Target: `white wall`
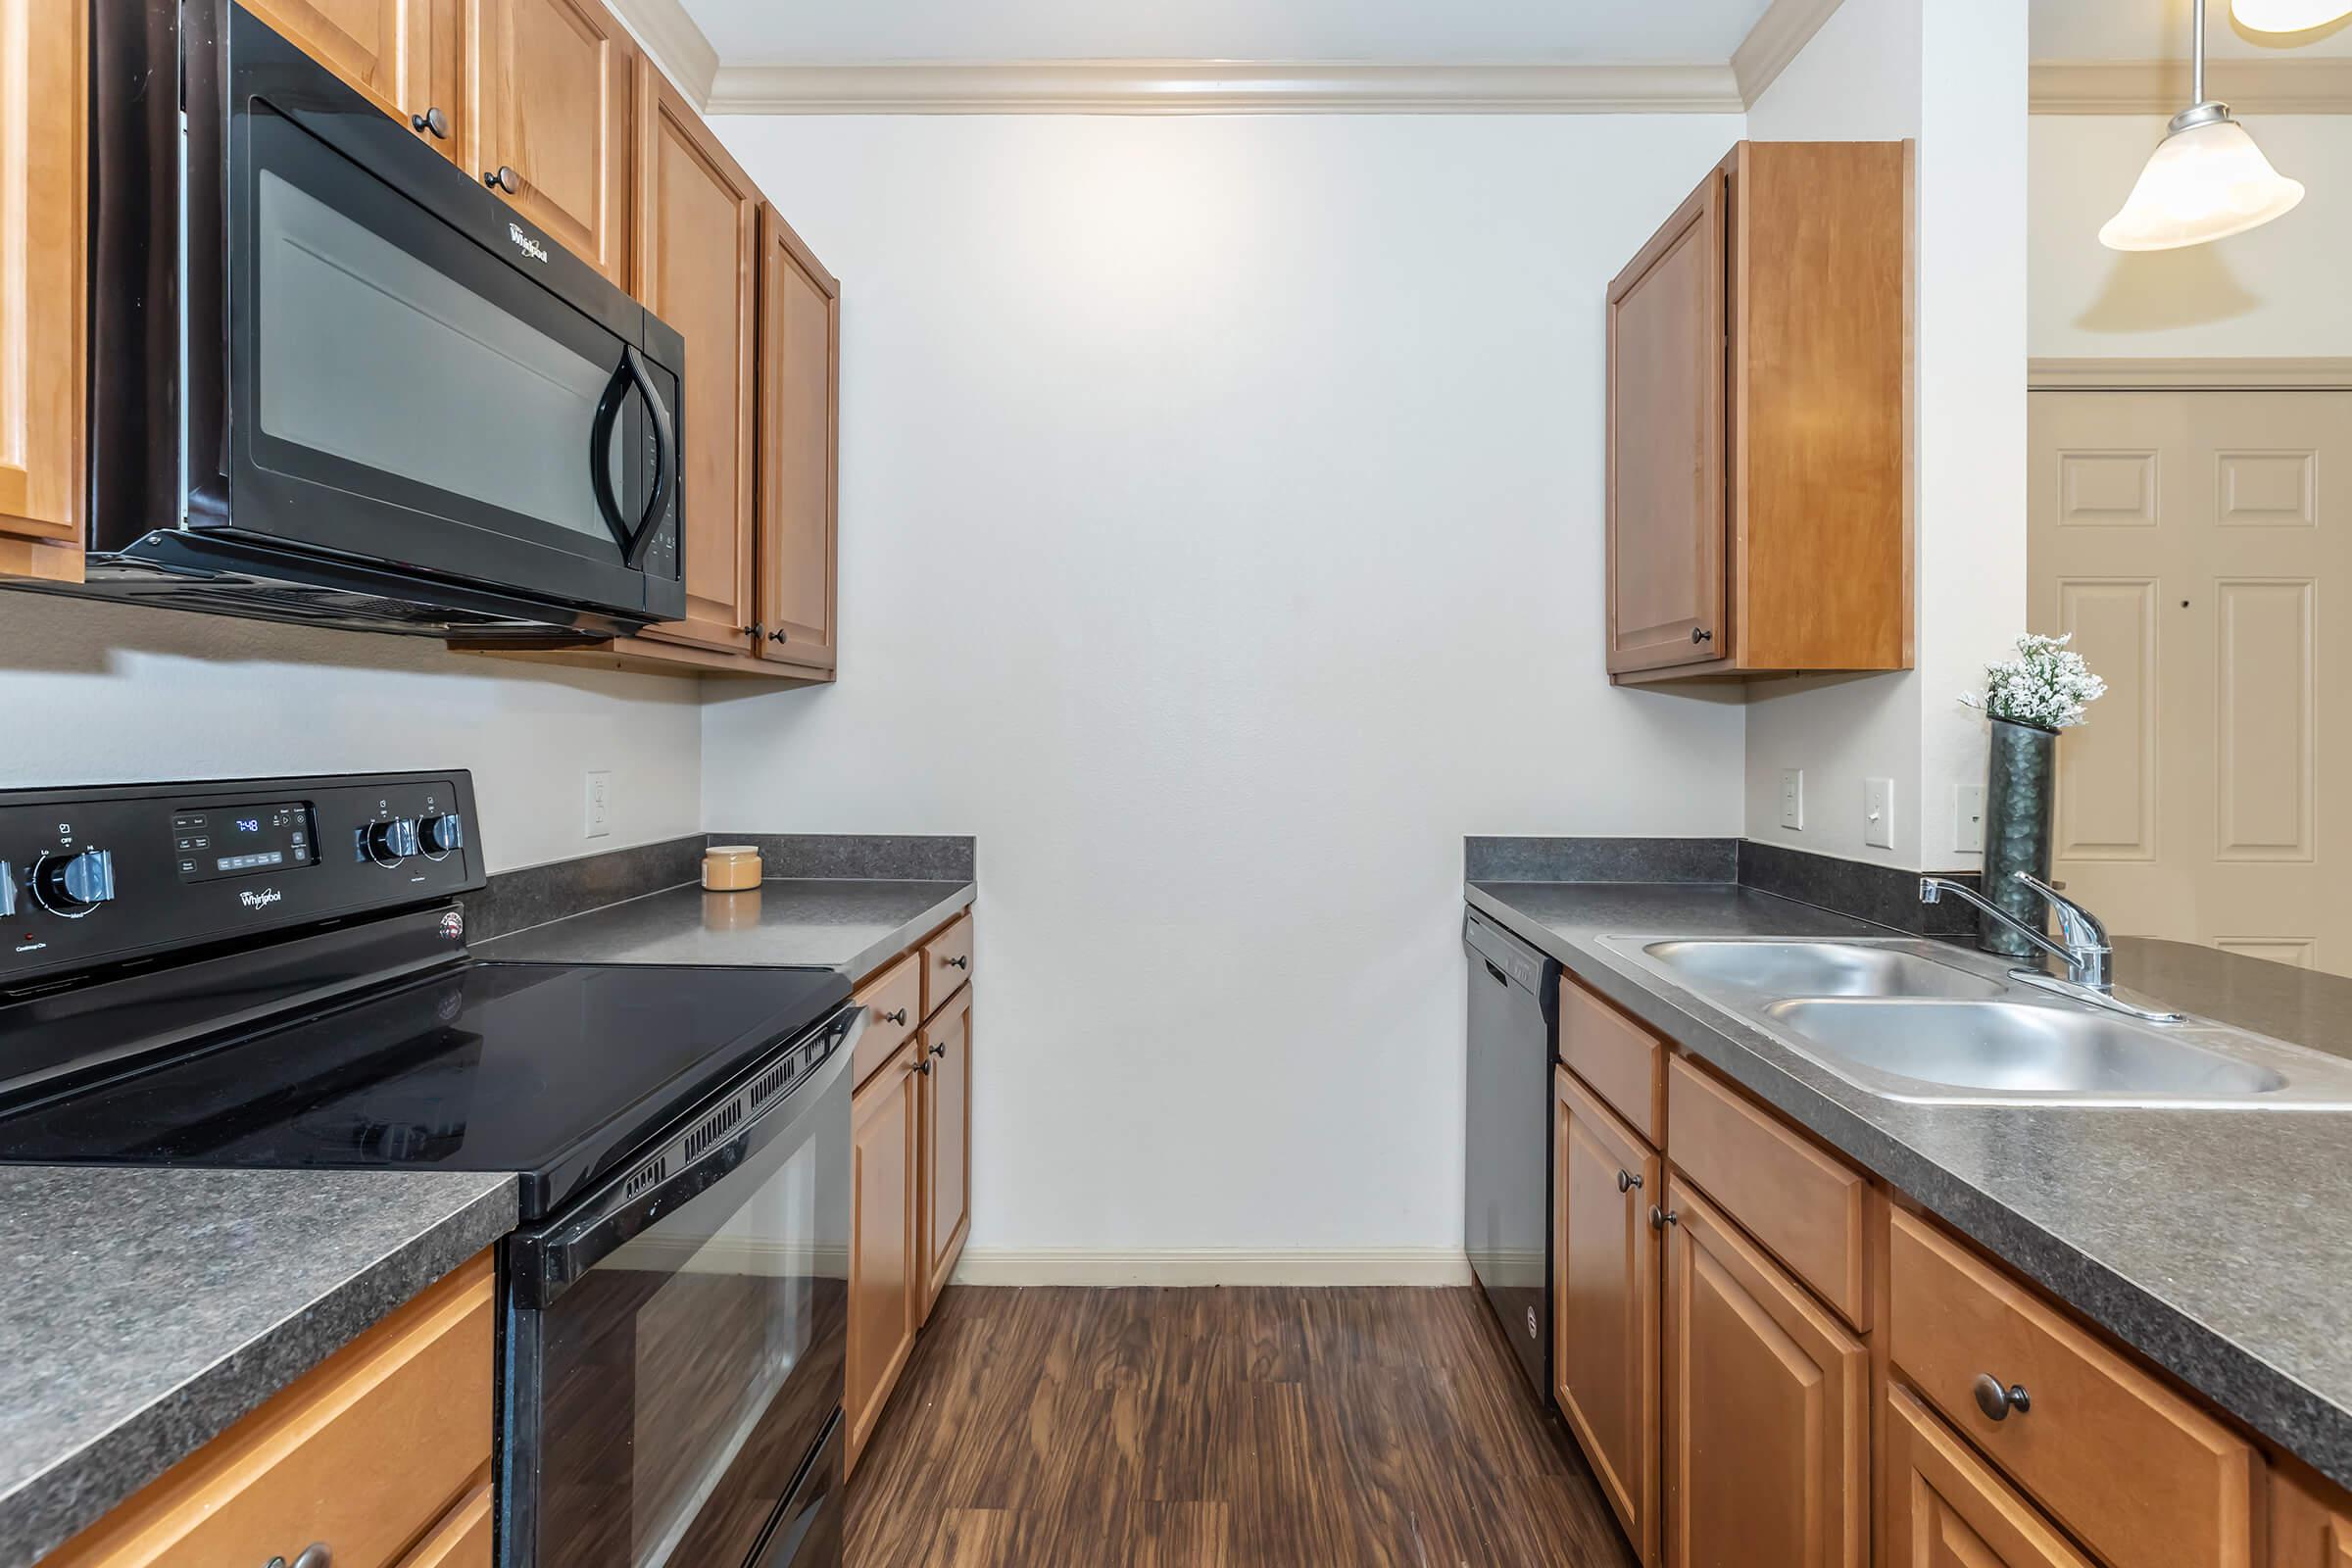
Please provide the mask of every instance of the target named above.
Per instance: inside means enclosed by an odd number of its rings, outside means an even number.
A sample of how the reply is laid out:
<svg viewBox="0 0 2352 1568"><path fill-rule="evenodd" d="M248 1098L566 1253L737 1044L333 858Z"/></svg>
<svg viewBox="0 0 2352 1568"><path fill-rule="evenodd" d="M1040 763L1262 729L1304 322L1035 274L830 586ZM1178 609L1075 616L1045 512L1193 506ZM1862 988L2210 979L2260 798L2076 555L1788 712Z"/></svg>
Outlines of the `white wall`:
<svg viewBox="0 0 2352 1568"><path fill-rule="evenodd" d="M1847 0L1749 113L1750 134L1758 138L1916 138L1917 238L1914 362L1916 665L1900 675L1807 677L1756 685L1748 710L1745 803L1747 836L1821 853L1910 867L1970 868L1979 857L1955 848L1953 786L1983 776L1983 727L1955 699L2025 625L2026 0L1956 6L1926 0ZM1865 846L1864 786L1870 776L1895 781L1895 818L1891 849ZM1781 771L1791 766L1805 770L1805 827L1781 827Z"/></svg>
<svg viewBox="0 0 2352 1568"><path fill-rule="evenodd" d="M502 661L454 655L420 639L327 632L8 592L0 605L0 788L181 778L451 767L473 768L486 864L495 871L695 832L701 823L698 682L543 667L524 673ZM590 766L612 771L612 834L584 840L581 772Z"/></svg>
<svg viewBox="0 0 2352 1568"><path fill-rule="evenodd" d="M1608 687L1601 668L1602 309L1606 280L1741 130L1737 118L942 118L722 120L720 134L844 282L841 680L832 690L739 696L715 689L706 714L705 820L737 828L977 832L982 846L973 1249L1459 1250L1462 1229L1460 839L1464 832L1736 834L1741 821L1740 707Z"/></svg>
<svg viewBox="0 0 2352 1568"><path fill-rule="evenodd" d="M2297 210L2262 228L2219 242L2167 252L2124 254L2100 246L2096 230L2120 207L2164 130L2162 116L2035 116L2032 118L2030 351L2034 357L2352 357L2352 290L2345 285L2345 258L2352 253L2352 193L2341 174L2352 168L2352 116L2248 116L2247 126L2277 169L2306 184L2307 195Z"/></svg>

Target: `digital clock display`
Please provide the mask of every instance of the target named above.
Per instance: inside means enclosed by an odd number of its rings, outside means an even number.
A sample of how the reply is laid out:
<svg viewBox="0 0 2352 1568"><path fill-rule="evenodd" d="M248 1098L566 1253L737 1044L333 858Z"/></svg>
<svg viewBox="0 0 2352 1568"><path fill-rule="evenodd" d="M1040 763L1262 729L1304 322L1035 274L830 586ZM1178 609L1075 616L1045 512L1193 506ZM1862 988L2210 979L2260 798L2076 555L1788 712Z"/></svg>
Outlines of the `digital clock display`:
<svg viewBox="0 0 2352 1568"><path fill-rule="evenodd" d="M311 808L307 802L179 810L172 817L174 862L182 882L267 873L316 863L317 849Z"/></svg>

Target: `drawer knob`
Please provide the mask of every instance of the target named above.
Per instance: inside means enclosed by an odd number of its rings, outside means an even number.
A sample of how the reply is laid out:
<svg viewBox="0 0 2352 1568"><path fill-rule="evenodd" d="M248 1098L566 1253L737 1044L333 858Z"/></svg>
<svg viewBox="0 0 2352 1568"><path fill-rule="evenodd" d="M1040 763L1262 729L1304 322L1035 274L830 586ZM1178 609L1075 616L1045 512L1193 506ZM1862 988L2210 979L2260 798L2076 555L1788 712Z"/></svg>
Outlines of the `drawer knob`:
<svg viewBox="0 0 2352 1568"><path fill-rule="evenodd" d="M1652 1228L1661 1231L1668 1225L1679 1224L1679 1215L1674 1211L1662 1209L1659 1205L1651 1204L1649 1211L1649 1222Z"/></svg>
<svg viewBox="0 0 2352 1568"><path fill-rule="evenodd" d="M1643 1177L1622 1169L1617 1174L1617 1190L1622 1194L1643 1186Z"/></svg>
<svg viewBox="0 0 2352 1568"><path fill-rule="evenodd" d="M937 1057L945 1057L948 1048L944 1042L935 1044L930 1049L930 1055Z"/></svg>
<svg viewBox="0 0 2352 1568"><path fill-rule="evenodd" d="M956 956L941 959L943 965L961 969L968 969L969 960L968 956Z"/></svg>
<svg viewBox="0 0 2352 1568"><path fill-rule="evenodd" d="M1997 1422L2005 1419L2012 1410L2022 1414L2031 1410L2029 1392L2021 1385L2004 1385L1990 1374L1981 1374L1973 1381L1972 1390L1976 1403L1985 1418Z"/></svg>
<svg viewBox="0 0 2352 1568"><path fill-rule="evenodd" d="M898 1026L904 1026L908 1020L908 1010L903 1006L893 1011L881 1015L885 1022Z"/></svg>

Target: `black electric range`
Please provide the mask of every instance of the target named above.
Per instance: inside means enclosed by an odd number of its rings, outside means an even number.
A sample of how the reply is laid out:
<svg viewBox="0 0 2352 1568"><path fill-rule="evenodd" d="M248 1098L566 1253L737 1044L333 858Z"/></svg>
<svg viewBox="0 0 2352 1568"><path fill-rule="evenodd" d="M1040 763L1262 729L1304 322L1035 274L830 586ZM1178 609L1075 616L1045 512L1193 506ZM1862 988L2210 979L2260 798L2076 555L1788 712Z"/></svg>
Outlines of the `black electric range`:
<svg viewBox="0 0 2352 1568"><path fill-rule="evenodd" d="M463 896L483 887L469 775L458 771L0 793L0 1162L262 1168L437 1168L514 1172L522 1226L502 1245L499 1561L508 1568L687 1562L803 1568L839 1563L840 1403L846 1346L851 1046L865 1018L831 969L484 962L467 954ZM616 1429L636 1435L617 1466L607 1439Z"/></svg>

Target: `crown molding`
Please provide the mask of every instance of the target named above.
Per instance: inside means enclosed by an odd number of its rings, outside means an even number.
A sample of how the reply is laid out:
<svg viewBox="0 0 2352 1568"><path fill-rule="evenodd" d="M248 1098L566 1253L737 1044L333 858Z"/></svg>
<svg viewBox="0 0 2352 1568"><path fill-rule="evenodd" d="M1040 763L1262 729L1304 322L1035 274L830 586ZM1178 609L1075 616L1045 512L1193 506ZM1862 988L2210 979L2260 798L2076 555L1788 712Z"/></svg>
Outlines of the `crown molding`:
<svg viewBox="0 0 2352 1568"><path fill-rule="evenodd" d="M707 106L719 66L719 54L680 0L608 0L609 7L634 35L659 66L699 108Z"/></svg>
<svg viewBox="0 0 2352 1568"><path fill-rule="evenodd" d="M2187 106L2191 95L2188 64L2179 61L2036 61L2031 66L2030 108L2034 114L2173 114ZM2296 114L2352 114L2352 58L2334 58L2219 59L2208 61L2208 93L2242 113Z"/></svg>
<svg viewBox="0 0 2352 1568"><path fill-rule="evenodd" d="M1842 0L1773 0L1732 55L1731 66L1743 106L1751 108L1838 9Z"/></svg>
<svg viewBox="0 0 2352 1568"><path fill-rule="evenodd" d="M1741 113L1745 106L1730 65L1630 65L1384 64L1158 61L1041 61L1033 62L721 66L706 102L710 114L1103 114L1136 115L1336 113L1341 114L1511 114Z"/></svg>
<svg viewBox="0 0 2352 1568"><path fill-rule="evenodd" d="M2352 390L2352 358L2215 358L2171 359L2151 358L2035 358L2029 361L2029 389L2037 390Z"/></svg>

